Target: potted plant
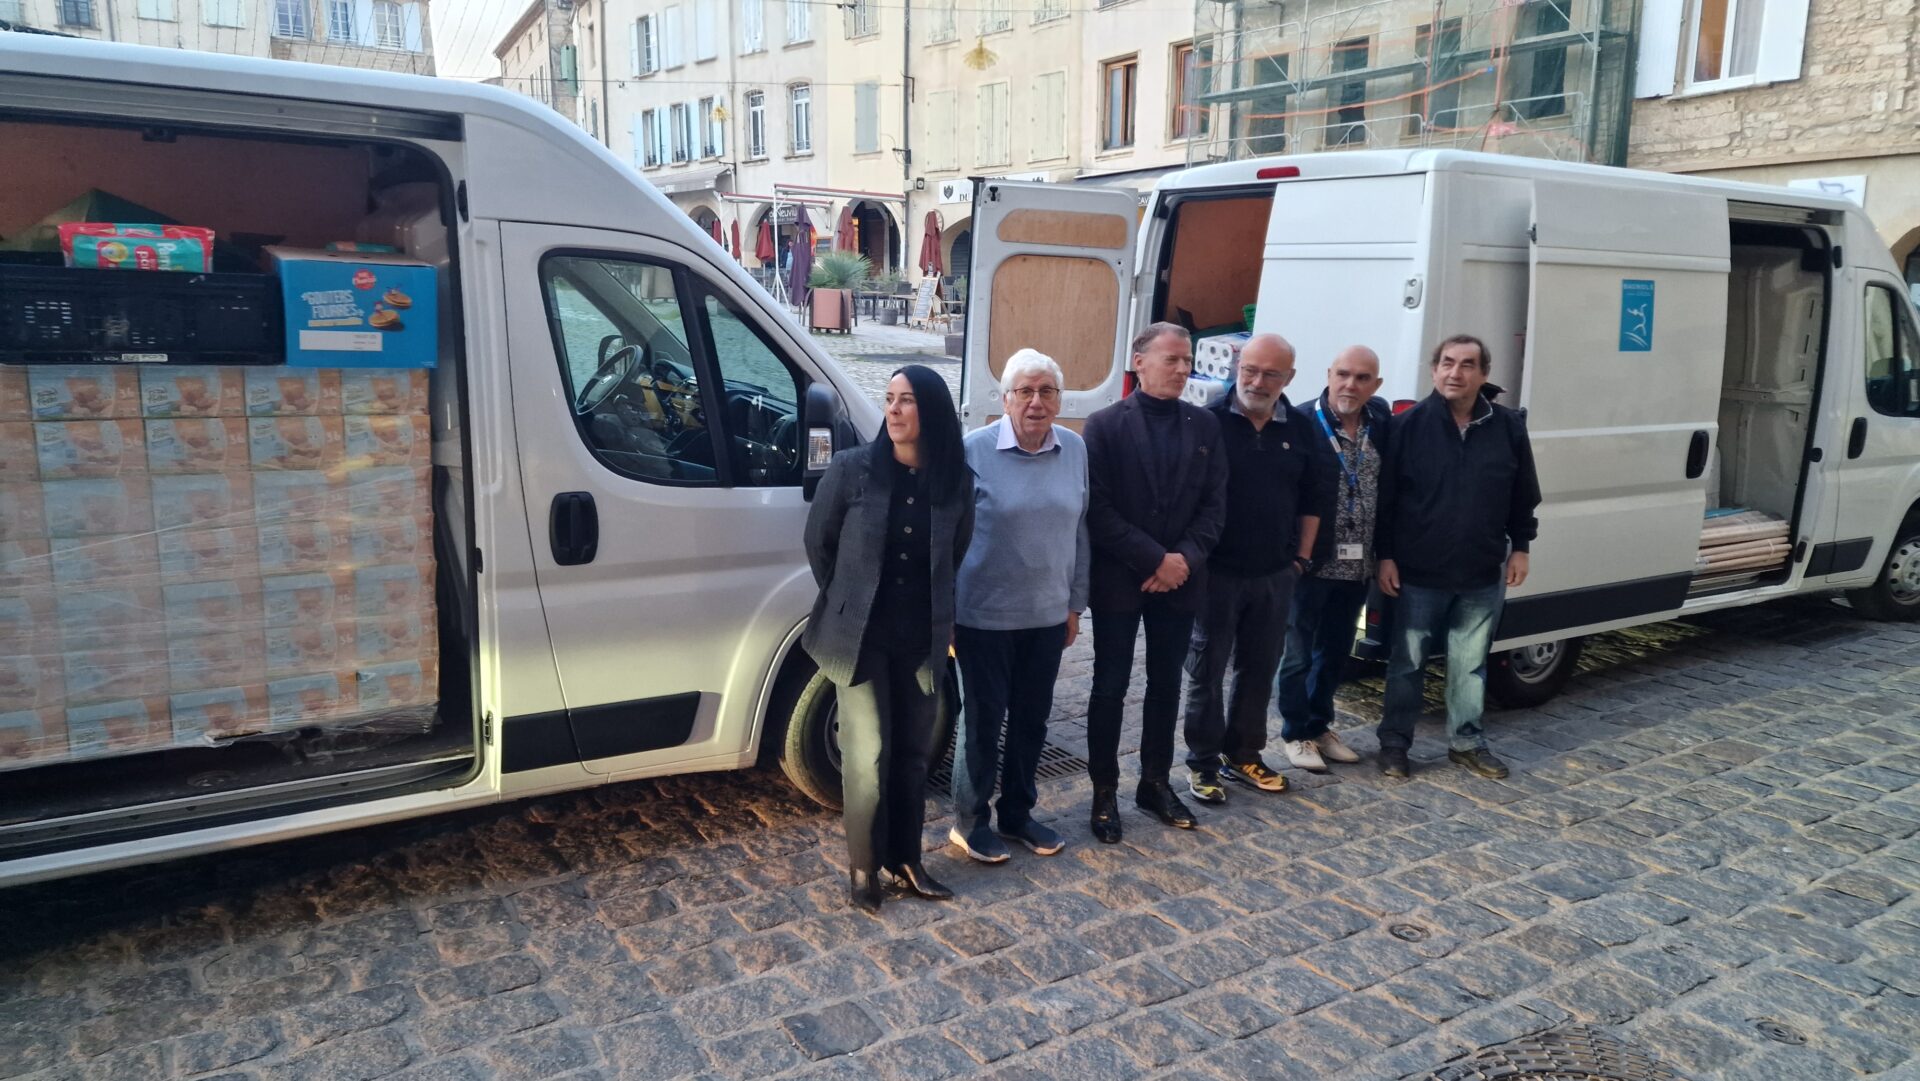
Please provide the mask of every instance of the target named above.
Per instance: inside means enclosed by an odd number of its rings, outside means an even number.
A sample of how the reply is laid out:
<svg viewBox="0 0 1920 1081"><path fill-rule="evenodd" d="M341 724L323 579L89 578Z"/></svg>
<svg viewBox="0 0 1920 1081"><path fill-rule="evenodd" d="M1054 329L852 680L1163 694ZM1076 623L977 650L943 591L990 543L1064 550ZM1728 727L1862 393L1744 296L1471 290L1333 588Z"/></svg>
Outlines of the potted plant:
<svg viewBox="0 0 1920 1081"><path fill-rule="evenodd" d="M865 257L851 252L832 251L821 254L813 264L808 279L811 296L811 328L817 329L847 330L851 323L853 289L871 273L871 265Z"/></svg>
<svg viewBox="0 0 1920 1081"><path fill-rule="evenodd" d="M901 295L908 292L907 283L900 273L891 270L880 275L871 283L872 291L884 298ZM901 314L899 306L891 300L881 300L877 318L882 325L892 326L900 322Z"/></svg>

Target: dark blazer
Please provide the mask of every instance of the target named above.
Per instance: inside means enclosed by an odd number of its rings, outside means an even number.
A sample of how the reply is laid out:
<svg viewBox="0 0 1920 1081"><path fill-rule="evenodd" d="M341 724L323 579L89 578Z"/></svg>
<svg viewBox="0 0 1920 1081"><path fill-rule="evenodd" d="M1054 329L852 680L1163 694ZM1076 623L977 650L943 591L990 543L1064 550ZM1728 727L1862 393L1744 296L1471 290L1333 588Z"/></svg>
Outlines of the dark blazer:
<svg viewBox="0 0 1920 1081"><path fill-rule="evenodd" d="M1324 410L1328 424L1338 427L1338 421L1324 391L1316 400L1293 408L1311 437L1315 466L1332 486L1335 503L1325 506L1313 554L1315 564L1324 564L1333 558L1336 539L1336 515L1340 500L1345 498L1346 482L1338 456L1316 416L1315 404ZM1363 421L1372 453L1378 455L1383 479L1390 440L1391 409L1385 398L1373 397L1363 408Z"/></svg>
<svg viewBox="0 0 1920 1081"><path fill-rule="evenodd" d="M1147 422L1136 393L1089 416L1082 432L1089 458L1089 501L1087 521L1092 546L1089 605L1096 611L1136 612L1149 595L1140 589L1169 551L1181 553L1191 570L1186 584L1165 596L1178 611L1198 614L1203 603L1207 560L1224 526L1228 466L1218 421L1209 411L1179 401L1181 445L1175 459L1183 464L1175 476L1159 475L1152 465Z"/></svg>
<svg viewBox="0 0 1920 1081"><path fill-rule="evenodd" d="M892 470L873 468L875 450L869 444L836 453L814 496L805 531L805 548L819 592L801 643L823 672L839 686L851 685L884 563L888 514L892 495ZM932 582L930 652L917 671L922 693L932 694L945 674L945 660L952 637L955 575L971 540L974 512L973 477L963 466L961 491L957 499L936 500L931 507L930 568Z"/></svg>

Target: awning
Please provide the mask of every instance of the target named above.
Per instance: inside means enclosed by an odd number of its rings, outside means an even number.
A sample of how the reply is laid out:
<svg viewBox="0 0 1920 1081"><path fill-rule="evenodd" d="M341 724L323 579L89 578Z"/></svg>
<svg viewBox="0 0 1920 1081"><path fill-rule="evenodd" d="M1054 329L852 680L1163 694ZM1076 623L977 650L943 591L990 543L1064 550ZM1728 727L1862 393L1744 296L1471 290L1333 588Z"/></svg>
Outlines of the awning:
<svg viewBox="0 0 1920 1081"><path fill-rule="evenodd" d="M720 179L729 173L731 167L720 166L710 168L665 174L653 179L654 186L665 195L713 190Z"/></svg>

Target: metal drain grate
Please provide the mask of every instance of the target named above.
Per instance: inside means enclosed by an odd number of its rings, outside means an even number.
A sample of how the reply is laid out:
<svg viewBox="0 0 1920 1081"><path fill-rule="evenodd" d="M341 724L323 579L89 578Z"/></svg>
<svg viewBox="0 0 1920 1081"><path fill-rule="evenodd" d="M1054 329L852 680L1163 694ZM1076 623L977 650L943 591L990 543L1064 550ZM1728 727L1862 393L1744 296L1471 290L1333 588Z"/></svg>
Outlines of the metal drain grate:
<svg viewBox="0 0 1920 1081"><path fill-rule="evenodd" d="M1680 1077L1649 1053L1633 1047L1591 1026L1570 1025L1485 1049L1466 1061L1455 1063L1428 1074L1415 1075L1410 1081L1681 1081Z"/></svg>
<svg viewBox="0 0 1920 1081"><path fill-rule="evenodd" d="M1084 775L1088 767L1087 760L1051 742L1045 742L1040 752L1036 773L1037 779L1042 781ZM928 780L928 787L950 796L953 776L955 741L950 737ZM999 744L1004 753L1004 729Z"/></svg>

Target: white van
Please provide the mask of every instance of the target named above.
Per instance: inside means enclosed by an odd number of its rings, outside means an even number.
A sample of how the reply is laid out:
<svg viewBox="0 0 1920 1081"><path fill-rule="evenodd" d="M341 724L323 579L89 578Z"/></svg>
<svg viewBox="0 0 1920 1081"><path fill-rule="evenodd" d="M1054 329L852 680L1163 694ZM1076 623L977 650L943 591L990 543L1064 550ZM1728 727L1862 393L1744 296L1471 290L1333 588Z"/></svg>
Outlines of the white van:
<svg viewBox="0 0 1920 1081"><path fill-rule="evenodd" d="M0 886L537 794L677 772L739 768L789 748L787 767L832 792L830 709L812 702L807 730L786 730L813 668L796 643L815 590L800 543L810 485L833 445L848 446L878 428L878 411L709 237L626 166L546 107L495 88L435 79L16 34L0 35L0 411L0 488ZM281 298L263 250L329 245L431 267L438 306L437 357L370 390L364 371L287 368L269 311ZM74 269L31 241L48 213L78 200L214 230L213 274ZM266 507L290 475L260 455L278 412L300 413L296 429L348 433L348 455L313 473L317 503L346 516L298 523L301 540L288 543L284 499L270 530ZM384 504L336 501L358 476L350 442L363 413L415 413L432 446L413 446L420 482ZM77 482L124 494L48 525L59 469L36 474L32 438L67 439L67 424L113 426L113 474ZM213 432L220 503L178 499L154 447L185 369ZM413 545L405 579L361 575L358 542L397 534ZM428 310L424 296L387 296L363 346ZM332 538L315 575L289 583L268 565ZM196 550L162 523L220 507ZM405 680L374 671L368 651L404 650ZM221 408L228 385L246 388L245 408ZM175 617L222 621L183 636ZM124 549L125 561L60 562ZM264 376L287 401L253 397ZM98 469L97 449L61 461Z"/></svg>
<svg viewBox="0 0 1920 1081"><path fill-rule="evenodd" d="M1380 150L1282 157L1191 168L1160 180L1141 216L1132 191L1000 181L977 185L962 411L969 427L999 415L994 373L1015 348L1034 347L1059 359L1068 378L1062 417L1080 419L1124 393L1130 336L1155 320L1238 331L1246 305L1256 305L1253 330L1286 335L1300 355L1290 399L1307 403L1323 389L1325 366L1342 346L1365 343L1383 357L1384 396L1401 409L1431 392L1427 356L1443 336L1464 331L1488 342L1503 403L1526 409L1544 497L1530 579L1510 597L1497 636L1490 689L1513 705L1544 701L1572 672L1580 636L1801 593L1841 590L1860 613L1882 619L1920 618L1920 343L1913 306L1886 248L1855 204L1803 192L1619 169L1443 150Z"/></svg>

